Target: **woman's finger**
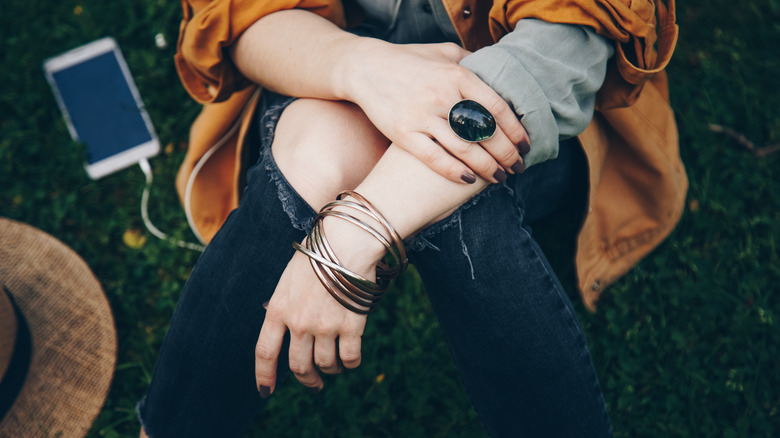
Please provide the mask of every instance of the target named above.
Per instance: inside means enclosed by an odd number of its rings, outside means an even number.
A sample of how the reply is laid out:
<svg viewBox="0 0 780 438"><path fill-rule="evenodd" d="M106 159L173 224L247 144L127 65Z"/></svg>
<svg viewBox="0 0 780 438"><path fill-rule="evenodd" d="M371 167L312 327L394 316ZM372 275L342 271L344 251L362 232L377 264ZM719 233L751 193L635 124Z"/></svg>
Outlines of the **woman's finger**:
<svg viewBox="0 0 780 438"><path fill-rule="evenodd" d="M443 147L426 134L420 133L414 133L407 136L402 143L398 143L398 146L410 153L434 171L444 177L454 182L471 184L477 181L477 174L465 164L446 151Z"/></svg>
<svg viewBox="0 0 780 438"><path fill-rule="evenodd" d="M522 124L514 111L505 100L474 74L473 80L465 81L461 86L461 92L465 99L470 99L478 102L483 106L494 116L499 129L501 129L512 144L517 145L521 143L524 138L527 142L528 137Z"/></svg>
<svg viewBox="0 0 780 438"><path fill-rule="evenodd" d="M284 336L286 332L286 328L284 324L274 318L269 311L266 315L255 349L255 374L257 387L261 397L267 398L274 392L276 381L276 374L278 357L281 351Z"/></svg>
<svg viewBox="0 0 780 438"><path fill-rule="evenodd" d="M431 133L444 148L457 159L474 171L485 180L495 183L506 181L506 174L503 168L511 168L520 157L515 148L508 141L493 143L498 146L492 151L485 149L481 143L468 142L462 139L454 133L449 125L448 121L440 118L430 127ZM499 153L497 149L502 146L507 149ZM498 128L494 137L500 134Z"/></svg>
<svg viewBox="0 0 780 438"><path fill-rule="evenodd" d="M337 357L337 353L336 338L322 336L316 338L314 342L314 364L323 372L329 374L336 374L340 373L342 369Z"/></svg>
<svg viewBox="0 0 780 438"><path fill-rule="evenodd" d="M502 167L511 173L518 174L524 172L525 168L522 157L519 155L522 153L527 153L527 151L523 152L520 148L511 141L500 127L497 127L495 134L489 139L479 143L493 158L495 158Z"/></svg>
<svg viewBox="0 0 780 438"><path fill-rule="evenodd" d="M343 335L339 337L338 344L339 356L344 367L348 369L353 369L359 366L361 362L361 336L357 335Z"/></svg>
<svg viewBox="0 0 780 438"><path fill-rule="evenodd" d="M299 382L305 386L312 388L322 388L323 384L321 377L314 367L313 351L314 349L314 339L313 335L306 333L295 332L291 329L289 353L289 368Z"/></svg>

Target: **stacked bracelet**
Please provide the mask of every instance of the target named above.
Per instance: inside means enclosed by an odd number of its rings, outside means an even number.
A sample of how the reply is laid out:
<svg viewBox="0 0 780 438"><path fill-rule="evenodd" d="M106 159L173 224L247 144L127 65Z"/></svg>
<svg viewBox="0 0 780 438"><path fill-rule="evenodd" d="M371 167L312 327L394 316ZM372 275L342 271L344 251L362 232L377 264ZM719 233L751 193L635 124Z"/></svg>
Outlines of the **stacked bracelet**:
<svg viewBox="0 0 780 438"><path fill-rule="evenodd" d="M405 270L408 261L401 237L382 214L363 196L353 191L344 191L333 201L324 206L315 219L312 231L303 245L296 242L292 244L296 250L308 256L314 272L327 291L344 307L359 314L367 314L378 302L392 279ZM329 243L321 223L327 217L334 217L350 222L372 235L387 249L387 254L377 265L376 271L377 281L374 282L342 266ZM376 221L390 237L390 239L363 220L343 211L333 209L337 207L344 207L356 210ZM343 199L348 195L356 201Z"/></svg>

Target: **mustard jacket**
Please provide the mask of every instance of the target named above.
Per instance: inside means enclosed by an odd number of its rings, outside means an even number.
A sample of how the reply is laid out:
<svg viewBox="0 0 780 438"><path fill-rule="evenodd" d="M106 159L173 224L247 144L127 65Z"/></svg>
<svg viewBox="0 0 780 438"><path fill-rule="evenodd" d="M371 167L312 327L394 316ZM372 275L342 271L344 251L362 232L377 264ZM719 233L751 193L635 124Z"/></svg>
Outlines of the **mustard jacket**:
<svg viewBox="0 0 780 438"><path fill-rule="evenodd" d="M444 4L465 48L472 51L493 43L512 30L519 19L534 18L555 22L591 26L598 33L616 41L616 55L610 62L605 82L597 96L596 112L591 123L578 138L587 157L589 173L588 208L577 239L576 266L580 291L586 307L592 310L603 289L627 271L661 242L672 230L682 214L688 183L679 154L677 128L669 102L665 69L676 44L678 29L675 23L674 1L630 0L444 0ZM258 89L235 69L225 50L256 20L277 10L299 8L312 11L343 27L360 13L335 0L182 0L184 12L175 62L183 84L192 97L205 106L191 128L189 149L177 178L177 188L193 230L205 242L210 240L239 201L239 187L245 164L241 161L244 139L253 115Z"/></svg>

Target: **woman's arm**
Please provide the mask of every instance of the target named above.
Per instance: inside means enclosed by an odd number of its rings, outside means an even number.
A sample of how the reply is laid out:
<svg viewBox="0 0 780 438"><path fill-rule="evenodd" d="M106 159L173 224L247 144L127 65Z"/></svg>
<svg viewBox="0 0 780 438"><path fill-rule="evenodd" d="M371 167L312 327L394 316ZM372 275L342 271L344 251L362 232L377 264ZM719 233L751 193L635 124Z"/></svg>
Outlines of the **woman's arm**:
<svg viewBox="0 0 780 438"><path fill-rule="evenodd" d="M296 252L285 270L269 303L255 352L257 385L261 396L268 397L275 389L277 361L286 331L290 331L289 365L298 380L306 386L319 389L324 385L317 369L327 373L340 372L340 362L347 368L357 367L361 360L361 339L367 316L354 313L343 307L328 294L315 275L305 255ZM404 239L427 225L450 214L459 206L489 185L488 181L481 179L470 185L456 183L443 178L403 149L391 145L370 173L355 190L371 201L401 235ZM342 220L326 218L323 226L333 249L342 265L367 278L374 280L376 263L384 256L385 248L374 238L358 227ZM352 210L347 210L350 214L360 215Z"/></svg>
<svg viewBox="0 0 780 438"><path fill-rule="evenodd" d="M506 103L471 72L456 63L467 53L451 44L397 46L375 39L355 37L305 10L279 11L261 19L248 29L231 49L234 61L243 74L265 87L288 95L355 102L372 123L393 144L357 189L375 205L404 237L452 211L492 182L498 182L506 177L493 157L500 157L501 167L510 170L521 162L515 144L527 139L524 129ZM269 395L275 386L277 361L285 333L290 332L289 364L297 379L306 386L321 387L322 381L316 369L326 372L338 372L339 361L349 368L359 365L361 337L366 318L344 308L327 293L314 274L307 258L297 252L285 270L270 301L256 351L256 378L261 395ZM370 279L374 279L376 262L384 255L384 248L371 236L349 223L329 218L323 223L330 242L343 265ZM446 120L450 107L464 97L482 103L496 116L499 128L493 138L478 145L464 142L454 136ZM305 121L299 121L295 126L306 127Z"/></svg>
<svg viewBox="0 0 780 438"><path fill-rule="evenodd" d="M505 171L512 173L522 168L522 160L515 145L528 138L520 122L504 100L474 74L456 63L469 53L453 44L397 45L375 39L353 36L313 13L301 10L284 10L265 16L247 29L230 49L233 61L241 72L251 80L269 89L292 96L351 101L360 106L375 126L395 144L406 150L443 176L455 182L472 182L475 173L490 182L499 182L505 178ZM449 127L447 117L451 106L463 99L475 100L490 110L496 118L498 125L496 135L481 144L468 143L458 138Z"/></svg>

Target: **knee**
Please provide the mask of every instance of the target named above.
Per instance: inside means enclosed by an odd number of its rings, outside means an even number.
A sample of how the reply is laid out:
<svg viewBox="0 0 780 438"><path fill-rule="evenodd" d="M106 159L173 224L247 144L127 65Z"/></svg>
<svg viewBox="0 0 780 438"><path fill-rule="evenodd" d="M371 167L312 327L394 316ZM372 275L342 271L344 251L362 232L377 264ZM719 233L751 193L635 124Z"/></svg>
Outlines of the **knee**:
<svg viewBox="0 0 780 438"><path fill-rule="evenodd" d="M285 177L306 202L316 210L335 197L338 192L356 187L370 171L388 147L389 142L373 125L358 106L348 102L338 102L313 99L300 99L291 104L283 113L277 126L272 148L274 158Z"/></svg>

